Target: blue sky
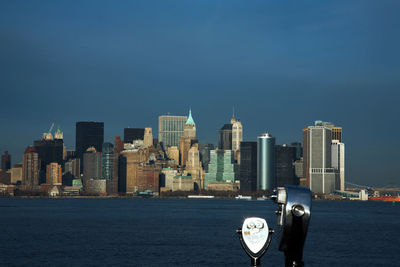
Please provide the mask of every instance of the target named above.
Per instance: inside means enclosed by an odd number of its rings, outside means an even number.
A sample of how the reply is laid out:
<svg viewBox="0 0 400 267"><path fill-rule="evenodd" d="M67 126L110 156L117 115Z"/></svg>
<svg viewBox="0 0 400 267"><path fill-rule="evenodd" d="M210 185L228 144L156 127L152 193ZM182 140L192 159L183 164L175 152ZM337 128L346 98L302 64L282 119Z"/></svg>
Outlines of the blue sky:
<svg viewBox="0 0 400 267"><path fill-rule="evenodd" d="M245 140L255 140L260 133L267 131L274 135L279 144L302 140L302 128L318 120L331 121L342 127L346 151L346 179L359 184L379 185L400 184L398 157L400 146L399 136L400 64L400 20L397 15L400 5L398 1L339 0L333 1L172 1L0 1L0 151L9 150L13 157L13 164L20 160L23 150L46 131L54 118L64 131L66 147L74 149L75 122L87 120L105 121L105 141L113 141L116 135L123 135L123 127L153 127L153 132L157 132L157 116L168 113L185 116L191 106L197 126L199 141L217 143L217 130L231 118L233 105L237 115L243 123Z"/></svg>

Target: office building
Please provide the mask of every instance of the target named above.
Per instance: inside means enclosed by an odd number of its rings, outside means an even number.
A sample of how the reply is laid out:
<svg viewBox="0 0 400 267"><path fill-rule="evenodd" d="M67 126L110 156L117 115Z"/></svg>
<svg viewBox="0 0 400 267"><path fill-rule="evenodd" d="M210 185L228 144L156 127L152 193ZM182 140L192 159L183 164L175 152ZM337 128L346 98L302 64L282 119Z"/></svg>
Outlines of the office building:
<svg viewBox="0 0 400 267"><path fill-rule="evenodd" d="M215 149L214 144L199 144L198 147L200 156L200 160L202 165L203 171L204 169L206 173L208 170L208 165L210 161L210 151Z"/></svg>
<svg viewBox="0 0 400 267"><path fill-rule="evenodd" d="M29 190L33 190L38 189L39 183L39 157L35 147L31 146L30 146L28 147L27 147L23 155L22 178L22 183L28 191Z"/></svg>
<svg viewBox="0 0 400 267"><path fill-rule="evenodd" d="M332 140L332 145L331 149L332 155L332 168L333 168L339 172L339 188L335 188L341 191L345 191L345 147L344 143L339 142L339 140Z"/></svg>
<svg viewBox="0 0 400 267"><path fill-rule="evenodd" d="M232 148L232 124L224 124L224 125L219 131L219 143L218 148L220 149L227 150L231 150Z"/></svg>
<svg viewBox="0 0 400 267"><path fill-rule="evenodd" d="M240 190L245 191L257 191L257 142L241 142L240 147L241 154L240 163Z"/></svg>
<svg viewBox="0 0 400 267"><path fill-rule="evenodd" d="M181 136L183 136L184 132L184 128L186 124L187 120L187 116L180 116L162 115L164 116L159 116L159 129L158 142L163 143L164 148L168 147L169 146L179 146L179 141Z"/></svg>
<svg viewBox="0 0 400 267"><path fill-rule="evenodd" d="M46 184L53 185L61 185L62 183L62 167L56 162L52 162L46 166Z"/></svg>
<svg viewBox="0 0 400 267"><path fill-rule="evenodd" d="M144 147L147 148L153 145L153 138L152 129L151 127L147 127L145 128L144 137Z"/></svg>
<svg viewBox="0 0 400 267"><path fill-rule="evenodd" d="M195 144L189 149L188 154L188 159L187 159L185 171L187 175L192 177L194 184L196 190L200 189L204 189L204 175L203 170L201 166L199 149L198 148L198 144Z"/></svg>
<svg viewBox="0 0 400 267"><path fill-rule="evenodd" d="M102 146L104 142L104 122L77 122L76 125L76 156L81 159L81 171L83 171L83 166L84 162L83 159L83 155L89 147L94 147L98 153L102 151Z"/></svg>
<svg viewBox="0 0 400 267"><path fill-rule="evenodd" d="M210 161L208 167L208 171L205 176L204 186L207 190L208 184L217 182L222 183L235 183L235 169L233 156L231 150L225 150L217 149L210 151Z"/></svg>
<svg viewBox="0 0 400 267"><path fill-rule="evenodd" d="M296 147L285 145L275 145L275 168L276 182L278 187L289 185L299 185L299 181L296 177L295 172L294 162L296 161Z"/></svg>
<svg viewBox="0 0 400 267"><path fill-rule="evenodd" d="M189 115L184 127L184 135L182 136L188 137L192 139L196 139L196 126L191 113L191 110L189 110Z"/></svg>
<svg viewBox="0 0 400 267"><path fill-rule="evenodd" d="M180 162L179 157L179 151L177 146L169 146L171 147L167 147L167 157L170 159L174 160L177 165L179 165Z"/></svg>
<svg viewBox="0 0 400 267"><path fill-rule="evenodd" d="M95 148L91 147L87 149L87 150L83 155L83 162L84 160L83 169L83 176L84 184L86 183L85 182L91 179L100 179L102 178L101 167L101 152L97 152Z"/></svg>
<svg viewBox="0 0 400 267"><path fill-rule="evenodd" d="M3 155L1 157L1 169L5 171L9 170L11 167L11 155L8 154L8 151L5 151Z"/></svg>
<svg viewBox="0 0 400 267"><path fill-rule="evenodd" d="M325 122L320 120L316 120L314 123L314 126L323 126L327 127L331 129L331 140L337 140L340 142L342 142L342 127L335 126L332 122Z"/></svg>
<svg viewBox="0 0 400 267"><path fill-rule="evenodd" d="M299 142L292 142L290 146L294 147L296 152L295 151L296 155L296 160L300 160L301 159L303 155L303 151L302 144Z"/></svg>
<svg viewBox="0 0 400 267"><path fill-rule="evenodd" d="M53 162L55 162L62 166L63 162L63 148L64 148L62 139L41 139L43 140L34 141L34 146L37 153L38 153L40 165L39 174L39 184L46 183L46 175L47 165Z"/></svg>
<svg viewBox="0 0 400 267"><path fill-rule="evenodd" d="M15 164L9 171L11 174L11 184L22 184L22 174L23 172L22 163L17 163L19 164Z"/></svg>
<svg viewBox="0 0 400 267"><path fill-rule="evenodd" d="M64 171L62 179L62 183L63 185L72 186L72 183L74 179L80 179L80 159L78 158L71 158L67 161L65 162L64 167Z"/></svg>
<svg viewBox="0 0 400 267"><path fill-rule="evenodd" d="M137 149L135 150L125 150L120 153L119 160L119 165L118 188L118 192L130 194L133 194L139 191L139 187L138 170L140 165L144 165L147 160L146 151L143 149Z"/></svg>
<svg viewBox="0 0 400 267"><path fill-rule="evenodd" d="M337 171L332 166L331 162L332 155L331 151L332 135L331 128L327 126L308 126L303 129L303 148L304 174L306 178L306 184L313 193L320 193L327 194L332 192L337 188L339 179Z"/></svg>
<svg viewBox="0 0 400 267"><path fill-rule="evenodd" d="M240 121L233 117L231 120L232 128L232 150L234 154L235 158L236 161L239 162L240 152L240 143L242 142L243 136L243 132L242 125Z"/></svg>
<svg viewBox="0 0 400 267"><path fill-rule="evenodd" d="M107 142L103 144L101 156L101 162L102 176L101 174L102 179L108 180L112 180L113 179L114 157L114 147L112 143Z"/></svg>
<svg viewBox="0 0 400 267"><path fill-rule="evenodd" d="M276 187L275 164L275 138L267 132L257 138L257 158L258 162L257 167L257 190L271 190Z"/></svg>
<svg viewBox="0 0 400 267"><path fill-rule="evenodd" d="M134 140L144 140L145 129L143 128L124 128L124 143L133 143Z"/></svg>

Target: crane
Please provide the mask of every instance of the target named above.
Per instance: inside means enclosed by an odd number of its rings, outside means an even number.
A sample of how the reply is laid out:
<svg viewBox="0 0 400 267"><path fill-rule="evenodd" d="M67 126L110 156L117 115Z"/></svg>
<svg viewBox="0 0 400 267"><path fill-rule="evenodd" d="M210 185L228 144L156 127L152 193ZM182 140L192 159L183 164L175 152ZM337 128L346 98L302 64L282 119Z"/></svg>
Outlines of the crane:
<svg viewBox="0 0 400 267"><path fill-rule="evenodd" d="M51 132L53 129L56 121L54 119L49 130L48 131L48 132L43 133L42 138L44 140L52 140L53 138L53 136Z"/></svg>

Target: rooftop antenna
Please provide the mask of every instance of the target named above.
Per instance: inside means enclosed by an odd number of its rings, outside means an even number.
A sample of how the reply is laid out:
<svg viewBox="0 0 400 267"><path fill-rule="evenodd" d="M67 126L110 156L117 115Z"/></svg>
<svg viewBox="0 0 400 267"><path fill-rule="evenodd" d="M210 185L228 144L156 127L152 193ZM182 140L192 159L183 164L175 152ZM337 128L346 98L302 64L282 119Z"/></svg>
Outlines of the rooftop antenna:
<svg viewBox="0 0 400 267"><path fill-rule="evenodd" d="M235 115L234 104L232 108L233 113L232 118L235 118Z"/></svg>

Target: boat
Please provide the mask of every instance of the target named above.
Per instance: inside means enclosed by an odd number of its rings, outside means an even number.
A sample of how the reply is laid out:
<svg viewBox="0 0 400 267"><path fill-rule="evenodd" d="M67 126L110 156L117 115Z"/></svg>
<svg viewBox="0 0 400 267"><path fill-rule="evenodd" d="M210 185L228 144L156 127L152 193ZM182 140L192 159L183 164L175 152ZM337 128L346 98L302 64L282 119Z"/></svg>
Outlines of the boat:
<svg viewBox="0 0 400 267"><path fill-rule="evenodd" d="M386 195L384 196L375 196L369 197L369 200L381 201L396 202L400 202L400 196L396 196Z"/></svg>
<svg viewBox="0 0 400 267"><path fill-rule="evenodd" d="M201 199L212 199L215 197L212 195L188 195L188 198Z"/></svg>
<svg viewBox="0 0 400 267"><path fill-rule="evenodd" d="M251 196L247 196L239 195L234 198L237 200L252 200L252 197Z"/></svg>
<svg viewBox="0 0 400 267"><path fill-rule="evenodd" d="M262 201L269 200L269 198L265 196L261 196L263 197L258 197L257 199L258 201Z"/></svg>

